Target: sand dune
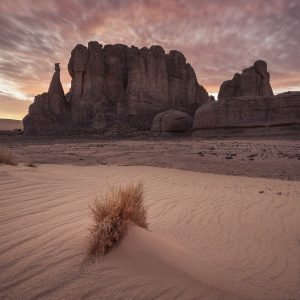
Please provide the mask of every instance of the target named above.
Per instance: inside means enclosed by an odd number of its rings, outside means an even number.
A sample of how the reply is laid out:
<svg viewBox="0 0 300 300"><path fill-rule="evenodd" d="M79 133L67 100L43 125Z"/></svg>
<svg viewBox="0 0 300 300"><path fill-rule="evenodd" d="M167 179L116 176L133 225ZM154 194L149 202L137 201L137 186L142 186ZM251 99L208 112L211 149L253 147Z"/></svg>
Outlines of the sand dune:
<svg viewBox="0 0 300 300"><path fill-rule="evenodd" d="M300 182L208 174L149 167L42 165L37 168L0 166L0 299L30 299L34 298L57 299L177 299L300 299L300 255ZM85 249L89 223L88 206L97 194L105 192L110 185L126 184L143 180L145 187L145 202L149 212L150 231L132 227L120 245L100 261L86 261Z"/></svg>

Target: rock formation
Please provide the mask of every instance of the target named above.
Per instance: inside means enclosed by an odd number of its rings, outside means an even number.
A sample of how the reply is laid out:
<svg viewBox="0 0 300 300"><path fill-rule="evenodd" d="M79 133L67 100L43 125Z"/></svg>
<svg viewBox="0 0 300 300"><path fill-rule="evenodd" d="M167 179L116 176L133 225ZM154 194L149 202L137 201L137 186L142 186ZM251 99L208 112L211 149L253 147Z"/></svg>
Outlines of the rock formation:
<svg viewBox="0 0 300 300"><path fill-rule="evenodd" d="M191 128L193 124L193 119L189 114L179 111L173 110L170 110L160 113L154 117L151 129L151 131L156 132L162 133L165 132L182 132L189 131Z"/></svg>
<svg viewBox="0 0 300 300"><path fill-rule="evenodd" d="M193 68L187 63L183 54L174 50L167 54L161 46L153 46L139 49L133 46L130 48L124 45L107 45L103 47L97 42L89 42L88 47L77 45L72 51L68 66L69 73L72 79L70 92L65 96L59 79L59 66L57 66L48 92L36 97L34 103L30 106L29 113L24 120L24 133L56 133L70 131L74 132L87 131L102 131L112 127L125 128L133 128L137 130L150 129L153 118L157 113L170 109L177 109L193 115L198 107L208 100L208 95L205 89L199 85Z"/></svg>
<svg viewBox="0 0 300 300"><path fill-rule="evenodd" d="M260 60L254 63L254 66L243 70L242 74L236 73L232 80L228 80L222 83L218 96L219 100L236 97L247 96L273 96L273 92L270 83L270 75L267 69L267 62Z"/></svg>
<svg viewBox="0 0 300 300"><path fill-rule="evenodd" d="M65 127L65 123L69 116L69 108L60 79L60 68L58 62L55 65L55 71L52 78L49 88L48 93L44 93L35 97L34 102L29 108L29 113L23 120L24 129L24 133L29 134L49 134L55 132L59 133L63 131Z"/></svg>
<svg viewBox="0 0 300 300"><path fill-rule="evenodd" d="M258 97L239 97L213 102L208 102L198 109L195 115L193 129L223 128L250 127L258 127L300 124L300 92L290 92L274 96Z"/></svg>

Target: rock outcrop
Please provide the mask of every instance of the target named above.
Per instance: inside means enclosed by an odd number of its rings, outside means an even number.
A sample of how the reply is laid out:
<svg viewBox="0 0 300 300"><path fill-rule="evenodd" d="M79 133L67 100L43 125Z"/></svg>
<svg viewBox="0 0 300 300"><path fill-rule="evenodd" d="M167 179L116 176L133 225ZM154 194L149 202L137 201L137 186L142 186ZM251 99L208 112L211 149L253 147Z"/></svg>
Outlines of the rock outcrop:
<svg viewBox="0 0 300 300"><path fill-rule="evenodd" d="M234 98L213 102L209 102L200 107L195 114L193 129L224 128L251 127L259 127L300 124L300 92L290 92L274 96L260 97L242 97Z"/></svg>
<svg viewBox="0 0 300 300"><path fill-rule="evenodd" d="M66 125L66 121L69 117L69 108L60 79L60 69L59 64L55 64L55 70L47 93L44 93L35 97L34 103L30 105L28 115L23 119L24 131L25 134L49 134L54 132L61 133L65 129Z"/></svg>
<svg viewBox="0 0 300 300"><path fill-rule="evenodd" d="M43 133L65 131L102 131L112 127L131 128L138 130L150 129L153 118L157 113L170 109L175 109L193 115L198 107L208 100L208 95L205 89L199 85L193 68L187 63L183 54L174 50L167 54L161 46L153 46L139 49L133 46L129 47L121 44L103 46L97 42L89 42L88 47L77 45L72 51L68 67L69 73L72 78L70 93L64 95L59 78L59 67L55 72L48 92L36 97L29 110L29 114L24 118L24 133Z"/></svg>
<svg viewBox="0 0 300 300"><path fill-rule="evenodd" d="M270 75L267 69L267 62L260 60L255 62L253 66L249 68L243 70L242 74L236 73L232 80L228 80L222 83L218 96L219 100L231 98L235 97L248 96L273 96L273 92L270 83Z"/></svg>
<svg viewBox="0 0 300 300"><path fill-rule="evenodd" d="M167 132L185 132L190 130L193 124L193 119L189 114L179 111L173 110L169 110L164 112L160 113L154 117L152 124L151 131L156 132L162 133Z"/></svg>

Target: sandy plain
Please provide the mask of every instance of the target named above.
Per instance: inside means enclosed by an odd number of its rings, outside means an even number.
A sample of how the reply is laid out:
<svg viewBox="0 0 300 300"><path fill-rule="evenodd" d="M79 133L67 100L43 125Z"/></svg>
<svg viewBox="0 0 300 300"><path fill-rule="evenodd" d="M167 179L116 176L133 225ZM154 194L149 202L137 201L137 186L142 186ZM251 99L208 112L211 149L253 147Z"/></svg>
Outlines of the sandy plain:
<svg viewBox="0 0 300 300"><path fill-rule="evenodd" d="M130 139L89 137L51 138L29 138L0 136L0 151L12 152L18 162L31 163L90 165L107 165L105 164L140 166L139 165L187 170L208 173L282 179L291 180L300 180L300 140L278 139L210 139L188 138L140 138Z"/></svg>

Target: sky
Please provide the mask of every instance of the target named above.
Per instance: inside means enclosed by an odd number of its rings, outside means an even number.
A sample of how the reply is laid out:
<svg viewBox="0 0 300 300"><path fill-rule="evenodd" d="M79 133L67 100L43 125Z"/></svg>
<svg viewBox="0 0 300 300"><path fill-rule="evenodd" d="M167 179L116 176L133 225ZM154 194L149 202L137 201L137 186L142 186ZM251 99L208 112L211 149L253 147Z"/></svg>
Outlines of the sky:
<svg viewBox="0 0 300 300"><path fill-rule="evenodd" d="M205 87L210 94L216 95L222 82L233 77L234 73L252 65L258 59L266 60L271 74L271 84L275 93L291 90L300 90L300 0L152 0L0 0L0 118L22 119L27 113L29 105L36 95L47 91L52 76L54 62L60 62L62 79L65 92L69 91L71 78L66 70L71 51L79 43L87 45L88 41L94 40L104 45L119 43L140 47L160 44L167 52L173 49L181 51L196 72L199 84Z"/></svg>

